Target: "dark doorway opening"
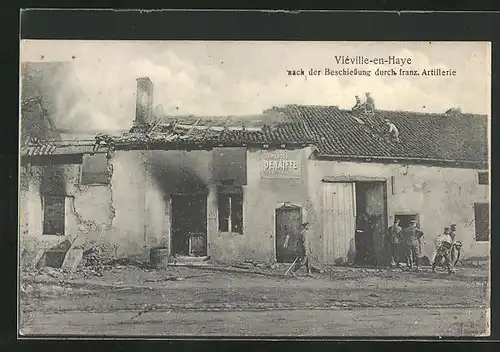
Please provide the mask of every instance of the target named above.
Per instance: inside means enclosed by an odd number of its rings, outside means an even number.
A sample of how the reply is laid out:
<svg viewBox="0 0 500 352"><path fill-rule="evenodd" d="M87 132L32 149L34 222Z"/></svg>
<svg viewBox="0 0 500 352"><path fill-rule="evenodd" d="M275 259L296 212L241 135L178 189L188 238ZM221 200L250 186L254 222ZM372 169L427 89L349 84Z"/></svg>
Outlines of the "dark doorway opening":
<svg viewBox="0 0 500 352"><path fill-rule="evenodd" d="M386 258L384 240L387 227L387 210L386 201L387 197L386 188L386 182L382 181L365 181L361 182L356 182L355 186L356 200L356 232L355 237L356 255L355 262L360 265L383 265L388 259Z"/></svg>
<svg viewBox="0 0 500 352"><path fill-rule="evenodd" d="M302 211L300 206L290 205L285 204L285 205L275 210L276 222L276 258L278 263L291 263L295 260L297 253L297 246L298 236L300 235L302 220Z"/></svg>
<svg viewBox="0 0 500 352"><path fill-rule="evenodd" d="M417 227L420 228L420 223L419 214L412 214L407 213L403 214L395 214L395 219L401 220L399 226L403 228L405 228L409 226L410 225L410 221L414 220L417 221Z"/></svg>
<svg viewBox="0 0 500 352"><path fill-rule="evenodd" d="M172 221L171 254L175 256L207 256L207 199L206 195L172 195Z"/></svg>

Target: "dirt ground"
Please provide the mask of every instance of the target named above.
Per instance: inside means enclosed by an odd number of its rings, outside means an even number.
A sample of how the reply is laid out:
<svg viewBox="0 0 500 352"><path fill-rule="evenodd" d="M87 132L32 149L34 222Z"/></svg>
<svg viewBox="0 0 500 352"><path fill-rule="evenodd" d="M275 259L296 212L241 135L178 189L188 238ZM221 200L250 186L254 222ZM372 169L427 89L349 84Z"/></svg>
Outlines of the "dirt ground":
<svg viewBox="0 0 500 352"><path fill-rule="evenodd" d="M236 336L488 336L489 308L487 268L458 268L455 274L449 275L445 272L432 273L428 268L418 272L384 269L332 268L311 278L301 274L295 278L283 277L286 267L246 272L242 269L174 267L158 271L129 266L116 265L99 277L83 277L48 268L38 273L23 273L21 277L20 328L22 335L128 335L171 336L178 335L211 336L215 335Z"/></svg>

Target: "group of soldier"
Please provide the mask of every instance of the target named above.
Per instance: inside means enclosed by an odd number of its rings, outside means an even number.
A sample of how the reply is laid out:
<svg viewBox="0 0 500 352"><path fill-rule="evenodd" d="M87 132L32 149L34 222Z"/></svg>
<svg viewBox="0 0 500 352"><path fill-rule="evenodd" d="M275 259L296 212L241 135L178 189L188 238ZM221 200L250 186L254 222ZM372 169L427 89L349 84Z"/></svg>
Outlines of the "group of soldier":
<svg viewBox="0 0 500 352"><path fill-rule="evenodd" d="M411 220L409 226L402 228L400 225L400 220L396 218L392 226L389 227L387 235L388 252L390 256L391 265L401 266L401 262L406 263L407 267L412 268L416 266L418 269L421 252L421 247L424 234L417 226L417 220ZM453 224L449 227L445 227L443 234L437 237L436 246L436 254L432 266L432 270L435 271L437 266L442 266L446 268L449 274L453 273L453 269L460 256L461 242L456 241L456 224Z"/></svg>
<svg viewBox="0 0 500 352"><path fill-rule="evenodd" d="M409 225L404 228L400 226L400 219L396 218L392 226L389 227L387 233L387 243L391 266L401 267L401 262L405 263L411 269L420 267L421 246L424 234L419 228L416 220L410 220ZM437 266L444 266L450 275L460 256L461 246L461 242L456 240L456 224L444 228L444 232L436 239L436 254L432 266L434 272ZM309 227L309 223L305 222L301 224L301 230L295 245L296 251L296 259L289 270L290 275L294 276L296 271L301 267L305 266L308 275L312 274L312 268L309 262L310 249L308 231ZM289 236L288 235L283 246L287 247L289 244ZM363 256L363 252L358 253Z"/></svg>

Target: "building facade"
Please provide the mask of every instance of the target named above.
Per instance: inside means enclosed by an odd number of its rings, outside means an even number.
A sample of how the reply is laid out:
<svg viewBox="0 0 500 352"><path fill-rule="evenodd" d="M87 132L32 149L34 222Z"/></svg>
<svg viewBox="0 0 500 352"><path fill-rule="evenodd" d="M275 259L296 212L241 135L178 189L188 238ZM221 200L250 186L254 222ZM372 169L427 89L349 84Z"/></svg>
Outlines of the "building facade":
<svg viewBox="0 0 500 352"><path fill-rule="evenodd" d="M489 239L479 223L489 219L477 209L489 201L489 186L480 182L480 170L460 168L321 160L314 157L314 147L292 150L278 150L219 148L209 151L115 151L109 159L105 153L83 156L82 164L42 165L23 166L22 178L26 180L20 194L21 236L47 248L65 239L80 236L82 241L92 240L109 242L116 247L117 255L147 258L152 247L168 247L172 256L210 256L214 261L228 262L250 260L269 262L293 260L283 247L286 234L299 231L301 222L310 221L312 260L321 264L333 264L351 260L355 251L354 240L356 214L363 210L380 217L373 245L380 264L386 259L383 243L385 230L395 216L403 219L416 218L425 234L423 254L432 256L435 240L445 226L456 222L459 238L463 243L463 258L489 255ZM218 162L231 164L234 159L244 170L247 179L240 182L231 171L226 174L227 178L219 178L213 167ZM93 175L85 164L92 159L104 159L102 169ZM190 236L198 233L201 241L197 252L190 245ZM279 168L284 161L293 166Z"/></svg>
<svg viewBox="0 0 500 352"><path fill-rule="evenodd" d="M20 223L21 249L27 252L53 246L65 239L76 240L84 246L89 242L107 242L115 251L115 255L147 259L152 248L168 248L172 262L186 257L209 258L215 262L238 262L249 260L271 263L294 261L293 245L284 247L286 236L297 237L302 221L310 222L311 261L320 265L352 262L357 250L355 243L356 219L362 211L371 215L374 232L368 250L373 254L371 264L386 265L388 258L384 242L387 228L396 217L404 224L415 218L424 234L422 254L432 258L435 247L434 242L445 226L457 223L457 239L463 242L462 258L489 257L489 206L488 125L486 117L471 115L456 116L378 111L371 115L356 114L333 107L288 106L269 110L261 116L260 127L250 127L225 119L222 127L208 118L170 118L159 124L148 123L148 116L140 115L130 133L108 138L98 145L67 145L54 141L51 146L33 153L33 145L21 152ZM383 120L389 117L401 131L401 142L396 143L383 138ZM138 81L138 89L153 88L143 80ZM138 114L153 110L137 108ZM151 99L145 98L143 104L151 104Z"/></svg>

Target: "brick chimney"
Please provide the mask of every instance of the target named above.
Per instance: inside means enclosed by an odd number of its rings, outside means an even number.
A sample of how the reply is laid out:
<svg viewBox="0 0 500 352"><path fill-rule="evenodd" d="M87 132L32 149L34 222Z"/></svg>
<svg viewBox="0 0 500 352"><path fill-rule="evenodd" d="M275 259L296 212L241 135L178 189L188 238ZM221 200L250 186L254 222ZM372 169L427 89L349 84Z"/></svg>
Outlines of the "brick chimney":
<svg viewBox="0 0 500 352"><path fill-rule="evenodd" d="M136 115L134 125L143 125L152 123L153 113L153 84L149 77L141 77L137 79L136 104Z"/></svg>

